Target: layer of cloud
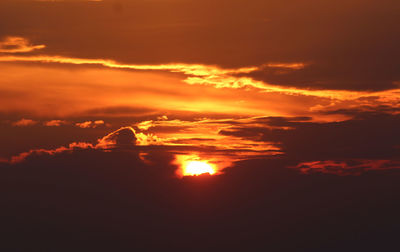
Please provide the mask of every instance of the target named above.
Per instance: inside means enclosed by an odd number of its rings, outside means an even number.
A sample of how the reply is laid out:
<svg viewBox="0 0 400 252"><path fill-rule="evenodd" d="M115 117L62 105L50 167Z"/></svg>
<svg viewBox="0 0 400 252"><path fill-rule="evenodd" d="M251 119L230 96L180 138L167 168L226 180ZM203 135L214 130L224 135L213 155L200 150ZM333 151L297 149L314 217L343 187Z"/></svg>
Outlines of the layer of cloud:
<svg viewBox="0 0 400 252"><path fill-rule="evenodd" d="M49 155L54 155L66 152L72 152L78 150L86 149L93 150L102 150L106 151L113 150L131 150L133 149L138 150L141 148L134 148L140 146L147 146L158 145L162 144L161 140L156 136L152 134L136 133L132 127L123 127L110 133L103 137L98 139L96 143L80 142L75 142L71 143L66 146L62 146L52 149L46 149L42 148L34 149L19 154L11 157L9 161L11 163L16 163L21 162L32 156Z"/></svg>
<svg viewBox="0 0 400 252"><path fill-rule="evenodd" d="M233 136L262 142L269 141L276 142L286 157L294 164L309 162L328 160L395 160L399 155L399 148L400 138L398 132L400 125L400 119L399 114L367 112L363 111L358 114L351 119L338 122L315 122L299 118L295 119L274 117L270 117L254 119L252 123L233 125L222 130L221 129L220 134L228 136ZM336 168L340 168L339 164Z"/></svg>
<svg viewBox="0 0 400 252"><path fill-rule="evenodd" d="M4 204L0 218L2 223L1 228L5 238L1 246L7 250L29 251L32 244L43 250L53 250L63 244L61 251L70 251L77 247L95 251L126 250L161 250L167 246L176 250L193 250L193 243L200 250L235 250L239 249L296 251L301 247L304 251L339 250L344 247L354 249L375 250L389 250L398 247L396 232L399 222L397 215L400 210L397 202L400 190L398 169L382 170L377 173L366 173L359 177L353 176L344 177L321 173L301 174L296 170L284 168L288 160L278 159L265 159L243 160L216 176L207 176L177 178L174 172L177 167L173 163L173 153L159 149L148 150L145 161L141 159L140 151L132 149L123 151L116 149L105 151L101 149L77 147L70 151L32 154L22 162L10 164L0 164L0 195ZM16 243L15 239L22 239L27 243Z"/></svg>
<svg viewBox="0 0 400 252"><path fill-rule="evenodd" d="M307 68L304 63L271 63L262 65L258 67L248 67L233 69L223 69L216 66L193 64L171 64L149 65L141 65L123 64L112 60L102 59L68 58L70 57L43 55L38 56L0 56L0 62L30 62L53 63L58 63L78 65L100 65L104 67L121 69L154 71L159 70L182 73L188 77L183 81L191 85L207 85L219 88L247 89L251 88L264 92L272 92L281 93L289 95L299 95L342 100L352 100L361 98L378 96L382 99L388 99L395 100L399 98L395 95L400 92L397 84L392 87L390 91L372 91L367 88L366 89L370 91L359 91L337 90L333 87L331 88L322 86L318 89L312 90L307 87L287 87L279 85L281 83L273 82L264 82L248 77L242 77L239 75L248 74L256 73L262 68L266 67L274 69L289 69L289 73L300 69ZM393 81L393 85L398 82Z"/></svg>
<svg viewBox="0 0 400 252"><path fill-rule="evenodd" d="M123 127L97 140L97 143L87 143L86 147L94 149L105 150L122 149L142 151L146 154L148 146L157 146L163 150L182 155L197 153L204 158L219 157L216 159L237 162L241 160L283 158L289 161L288 167L293 167L293 163L298 163L297 168L302 172L323 172L341 175L357 174L371 170L394 169L396 165L386 165L398 156L400 143L397 132L399 125L399 115L390 113L384 114L363 111L352 115L351 119L338 122L318 122L309 117L260 117L236 119L205 119L189 121L171 120L165 117L161 117L157 120L141 122L137 123L138 128L145 132L137 132L131 127ZM58 148L53 150L38 149L21 154L14 160L21 160L32 154L43 153L57 153L61 151L71 151L75 146ZM337 162L328 160L366 160L356 165Z"/></svg>

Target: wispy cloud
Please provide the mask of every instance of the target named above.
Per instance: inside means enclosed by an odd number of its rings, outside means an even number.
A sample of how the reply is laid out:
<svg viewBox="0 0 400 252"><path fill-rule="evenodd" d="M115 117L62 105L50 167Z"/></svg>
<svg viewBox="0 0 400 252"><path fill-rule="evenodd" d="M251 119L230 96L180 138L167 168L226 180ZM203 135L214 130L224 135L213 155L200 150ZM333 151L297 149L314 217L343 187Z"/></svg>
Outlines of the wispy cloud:
<svg viewBox="0 0 400 252"><path fill-rule="evenodd" d="M0 41L0 53L21 53L30 52L36 50L42 49L46 47L45 45L32 45L27 38L20 37L8 36L10 37L6 37L3 41Z"/></svg>
<svg viewBox="0 0 400 252"><path fill-rule="evenodd" d="M329 160L321 161L303 162L292 168L298 169L301 172L305 174L320 173L332 174L339 175L360 175L365 172L370 171L384 170L395 169L400 169L400 161L392 160L372 160L356 159L351 160Z"/></svg>
<svg viewBox="0 0 400 252"><path fill-rule="evenodd" d="M206 85L218 88L245 89L255 89L261 92L267 92L280 93L290 95L299 95L342 100L352 100L367 97L379 96L382 100L389 101L399 101L398 97L399 89L383 91L359 91L337 90L315 89L306 89L282 86L255 80L249 77L244 77L236 76L239 74L250 73L265 67L278 68L282 68L294 71L308 66L304 63L297 62L291 63L268 63L260 66L256 66L230 69L221 68L217 66L209 65L176 63L152 65L122 64L113 60L103 59L92 59L45 55L27 56L4 55L0 57L0 62L29 62L52 63L83 65L99 65L107 68L136 70L159 71L166 71L176 73L181 73L186 75L185 83L192 85Z"/></svg>
<svg viewBox="0 0 400 252"><path fill-rule="evenodd" d="M81 65L85 64L100 65L111 68L129 69L136 70L164 70L172 72L180 72L189 75L201 76L220 75L227 74L248 73L254 71L258 69L257 67L249 67L234 69L224 69L214 66L205 65L197 64L185 64L181 63L171 64L147 65L123 64L117 62L113 60L103 59L95 59L75 58L59 56L39 55L37 56L4 56L0 57L0 62L34 62L53 63L74 64Z"/></svg>

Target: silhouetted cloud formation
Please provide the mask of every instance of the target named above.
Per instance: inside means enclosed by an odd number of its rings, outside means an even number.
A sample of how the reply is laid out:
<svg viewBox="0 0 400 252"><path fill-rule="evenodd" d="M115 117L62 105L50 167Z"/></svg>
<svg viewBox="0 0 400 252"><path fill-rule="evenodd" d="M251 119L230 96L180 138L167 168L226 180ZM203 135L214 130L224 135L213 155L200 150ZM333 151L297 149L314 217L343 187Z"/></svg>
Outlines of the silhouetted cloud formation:
<svg viewBox="0 0 400 252"><path fill-rule="evenodd" d="M331 160L350 158L371 159L369 158L386 159L391 159L399 156L399 148L400 136L397 132L400 125L400 119L399 115L367 113L361 113L359 116L352 119L339 122L312 122L281 118L268 118L257 119L266 127L249 125L236 125L220 131L220 134L229 135L263 141L279 142L282 149L285 154L292 159L302 161ZM265 126L278 126L282 128L271 128Z"/></svg>
<svg viewBox="0 0 400 252"><path fill-rule="evenodd" d="M136 140L137 140L134 129L130 127L125 127L111 133L99 140L98 146L111 147L128 147L136 145Z"/></svg>
<svg viewBox="0 0 400 252"><path fill-rule="evenodd" d="M3 203L1 231L4 239L0 246L6 250L29 251L34 243L35 249L65 251L73 249L103 251L128 249L151 250L165 249L203 251L250 249L312 251L329 251L361 249L392 249L398 247L395 237L398 220L399 205L395 203L399 195L399 173L392 170L378 174L368 173L360 177L344 177L320 174L300 175L297 170L284 169L286 161L279 159L263 159L239 162L221 175L179 178L174 175L175 167L171 162L173 158L170 153L161 151L150 152L147 158L150 162L142 162L136 150L126 151L115 149L108 152L97 149L77 149L72 152L61 152L54 155L44 155L32 156L21 163L6 166L0 169L2 180L0 194Z"/></svg>

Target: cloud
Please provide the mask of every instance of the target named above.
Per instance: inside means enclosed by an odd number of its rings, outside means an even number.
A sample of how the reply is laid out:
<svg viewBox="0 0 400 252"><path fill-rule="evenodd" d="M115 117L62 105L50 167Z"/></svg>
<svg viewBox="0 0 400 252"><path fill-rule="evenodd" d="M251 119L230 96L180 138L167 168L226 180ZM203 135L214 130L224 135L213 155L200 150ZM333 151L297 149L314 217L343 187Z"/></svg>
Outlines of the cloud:
<svg viewBox="0 0 400 252"><path fill-rule="evenodd" d="M65 120L49 120L51 121L47 121L42 124L49 127L57 127L67 123Z"/></svg>
<svg viewBox="0 0 400 252"><path fill-rule="evenodd" d="M248 73L241 73L236 76L251 78L255 80L261 81L284 87L290 87L300 89L333 90L362 91L379 91L393 89L397 89L400 87L396 83L400 77L395 69L391 68L384 68L380 66L354 66L354 62L339 63L320 60L322 61L304 66L304 64L293 64L289 72L285 65L273 64L267 64L255 71Z"/></svg>
<svg viewBox="0 0 400 252"><path fill-rule="evenodd" d="M222 152L229 153L230 157L237 160L249 158L265 155L267 156L280 154L280 150L274 143L269 141L263 142L254 141L250 139L242 139L235 136L224 136L218 133L222 130L236 124L245 124L252 120L251 118L235 119L217 119L201 118L189 120L168 119L162 118L159 120L153 120L140 122L134 125L138 127L138 128L154 134L160 137L163 144L169 146L188 146L186 147L196 146L211 149L215 152Z"/></svg>
<svg viewBox="0 0 400 252"><path fill-rule="evenodd" d="M81 149L90 149L94 147L93 144L80 142L76 143L75 142L70 144L66 147L62 146L55 149L49 149L51 150L45 149L34 149L27 152L19 153L21 154L11 157L10 162L11 164L16 163L18 163L24 161L28 158L35 156L48 155L53 155L66 152L70 152L74 150Z"/></svg>
<svg viewBox="0 0 400 252"><path fill-rule="evenodd" d="M205 119L198 121L191 121L170 120L165 116L161 116L158 121L154 121L154 127L150 128L156 133L149 132L147 133L137 132L131 127L122 127L97 140L97 144L79 141L65 146L49 149L40 148L21 153L11 158L12 162L20 162L31 156L42 154L52 155L60 153L73 151L78 147L82 149L94 149L107 151L116 150L134 150L146 153L153 148L160 148L163 150L170 150L176 154L185 155L191 155L195 154L211 160L218 159L220 163L230 164L235 161L249 159L264 156L271 156L280 154L279 149L271 142L265 142L263 143L246 139L242 139L234 137L226 137L218 134L219 128L228 126L231 121ZM181 127L181 132L176 132L176 127ZM171 132L163 130L168 127L172 129ZM158 137L159 134L165 137ZM205 131L208 135L203 135Z"/></svg>
<svg viewBox="0 0 400 252"><path fill-rule="evenodd" d="M254 119L248 123L244 123L227 127L219 132L222 135L230 136L262 142L274 142L282 151L286 157L296 163L320 160L337 160L358 159L391 160L396 158L399 154L398 146L400 142L400 136L397 131L400 126L400 114L368 113L363 112L352 118L343 121L333 122L316 122L299 118L295 119L287 118L264 118Z"/></svg>
<svg viewBox="0 0 400 252"><path fill-rule="evenodd" d="M41 55L38 56L0 56L0 62L28 62L57 63L79 65L100 65L104 67L120 69L152 71L168 71L174 73L182 73L187 76L184 82L191 85L203 85L212 86L218 88L247 89L253 89L267 93L280 93L288 95L295 95L311 96L341 100L352 100L364 97L371 97L378 96L382 99L399 99L396 95L399 91L398 86L393 86L391 90L384 91L372 90L343 90L322 86L313 90L308 87L282 85L278 82L269 82L261 80L257 80L252 74L256 74L265 67L275 69L287 69L284 71L295 72L309 67L304 63L269 63L258 66L226 69L211 65L193 64L183 64L185 63L173 64L145 65L123 64L115 61L106 59L96 59L74 58L61 56Z"/></svg>
<svg viewBox="0 0 400 252"><path fill-rule="evenodd" d="M37 149L33 149L26 152L23 152L10 158L10 163L18 163L24 161L28 158L35 156L46 155L54 155L63 153L68 152L72 152L77 150L88 149L94 150L96 149L100 150L121 149L131 149L137 145L137 140L136 133L133 128L129 127L123 127L110 133L102 138L98 139L96 144L89 143L85 142L75 142L71 143L66 146L62 146L52 149L45 149L41 148ZM148 137L144 134L140 133L139 142L151 145L156 142L157 142L156 137L151 135Z"/></svg>
<svg viewBox="0 0 400 252"><path fill-rule="evenodd" d="M25 119L23 118L17 121L12 123L13 126L23 127L30 126L37 124L37 121L36 121L29 119Z"/></svg>
<svg viewBox="0 0 400 252"><path fill-rule="evenodd" d="M297 70L305 68L307 64L300 62L294 62L292 63L270 63L263 65L266 67L272 68L285 69L290 69Z"/></svg>
<svg viewBox="0 0 400 252"><path fill-rule="evenodd" d="M103 120L97 120L95 121L87 121L79 123L76 123L75 125L81 128L95 128L101 125L104 125L105 124Z"/></svg>
<svg viewBox="0 0 400 252"><path fill-rule="evenodd" d="M158 120L151 120L151 125L146 128L146 132L137 132L131 127L123 127L110 133L94 142L89 142L93 149L104 150L122 149L133 150L140 150L145 153L149 149L160 148L164 150L169 150L176 154L187 155L193 153L209 158L214 156L221 160L225 159L232 163L242 160L273 158L284 158L291 161L290 166L301 163L310 162L317 160L392 160L399 154L399 140L397 132L400 114L393 113L389 109L387 114L364 111L353 111L349 119L341 121L326 122L316 120L312 117L259 117L223 119L207 119L207 118L187 120L169 119L161 116ZM44 153L43 148L30 153ZM74 138L74 142L82 142L82 138ZM60 150L71 151L68 146ZM144 125L141 121L132 126ZM341 110L334 113L346 113ZM48 149L50 154L52 149Z"/></svg>
<svg viewBox="0 0 400 252"><path fill-rule="evenodd" d="M0 62L33 62L54 63L73 64L80 65L85 64L100 65L105 67L114 68L124 69L141 70L164 70L174 72L180 72L189 75L201 76L218 75L231 74L246 73L254 71L258 68L256 67L246 67L235 69L223 69L216 66L212 66L199 64L186 64L182 63L178 64L169 64L149 65L145 65L125 64L119 63L113 60L105 59L96 59L74 58L61 56L43 55L36 56L0 56Z"/></svg>
<svg viewBox="0 0 400 252"><path fill-rule="evenodd" d="M368 171L378 171L396 169L400 169L400 160L367 160L352 159L348 160L331 160L319 161L303 162L291 168L297 169L305 174L320 173L340 175L344 176L349 175L360 175Z"/></svg>
<svg viewBox="0 0 400 252"><path fill-rule="evenodd" d="M144 146L153 145L162 145L164 141L155 135L150 133L151 134L145 134L140 132L136 134L137 140L137 144L140 145Z"/></svg>
<svg viewBox="0 0 400 252"><path fill-rule="evenodd" d="M51 56L41 55L39 56L0 56L0 62L35 62L52 63L75 64L79 65L84 64L89 64L100 65L105 67L114 68L138 70L163 70L173 72L179 72L189 76L183 81L189 84L206 85L214 86L217 88L253 88L258 89L264 92L276 92L297 95L306 95L322 97L330 97L338 99L350 99L360 97L369 93L343 91L323 90L305 90L293 88L287 88L274 85L244 77L236 77L233 75L255 72L259 67L247 67L235 69L224 69L214 66L195 64L171 64L149 65L136 65L122 64L111 60L101 59L95 59L73 58L58 56ZM281 64L271 63L271 67L282 67L291 69L299 67L303 63L291 63Z"/></svg>
<svg viewBox="0 0 400 252"><path fill-rule="evenodd" d="M76 126L80 127L81 128L87 128L91 127L92 123L91 121L85 121L87 122L77 123L76 122Z"/></svg>
<svg viewBox="0 0 400 252"><path fill-rule="evenodd" d="M98 143L95 147L99 149L119 148L123 149L124 148L131 148L135 146L144 146L159 145L163 144L162 139L153 134L145 134L140 132L138 133L131 127L122 127L115 131L110 133L104 137L100 139L98 139Z"/></svg>
<svg viewBox="0 0 400 252"><path fill-rule="evenodd" d="M34 39L27 45L46 44L45 54L23 59L7 57L0 65L0 123L1 155L10 155L32 149L21 161L0 165L0 181L2 250L74 251L77 247L85 251L159 251L168 248L173 251L197 250L236 251L385 251L398 250L400 171L395 164L399 156L399 70L399 0L282 1L258 0L247 1L227 0L105 0L101 5L84 2L71 4L35 3L28 0L0 0L1 35L16 34ZM194 153L201 160L233 161L231 166L217 176L177 179L173 175L176 167L170 162L174 156ZM12 127L11 122L26 118L40 122L34 127ZM46 127L41 123L54 118L70 122L62 127ZM337 176L329 170L363 172L362 176ZM112 125L114 132L103 126L92 128L99 118ZM306 175L298 169L285 169L300 164L310 170ZM86 141L75 148L66 143ZM86 123L88 128L77 127L74 123ZM372 172L361 167L379 167ZM251 67L241 73L236 70Z"/></svg>
<svg viewBox="0 0 400 252"><path fill-rule="evenodd" d="M223 3L214 3L208 0L202 1L174 1L174 5L161 0L156 3L139 1L119 1L115 3L104 2L101 8L93 8L92 4L54 5L46 10L38 4L16 4L4 5L2 15L5 23L4 32L39 36L51 49L52 54L97 59L112 58L119 62L135 63L132 65L159 65L167 62L182 62L238 68L245 66L258 66L257 71L248 73L247 77L277 86L304 89L371 91L397 88L396 84L400 79L397 67L399 36L397 30L399 3L392 0L387 0L382 4L372 1L362 3L360 0L341 1L337 4L322 4L314 0L304 3L298 0L291 1L291 10L284 2L254 0L244 4L239 1L230 3L231 12L220 15L226 7ZM113 10L113 4L131 15L119 19ZM131 31L139 36L126 36L126 31ZM65 13L74 13L75 17L72 21ZM92 12L92 19L88 20L85 13ZM41 15L23 15L28 11ZM209 6L213 6L215 12L209 13ZM98 39L93 43L93 37Z"/></svg>
<svg viewBox="0 0 400 252"><path fill-rule="evenodd" d="M0 41L0 53L22 53L29 52L42 49L46 47L45 45L31 45L28 39L21 37L16 37L8 36L3 39L3 41Z"/></svg>
<svg viewBox="0 0 400 252"><path fill-rule="evenodd" d="M385 170L378 174L365 173L362 177L350 176L345 177L318 173L300 174L295 170L284 168L285 163L275 159L258 159L241 161L217 176L205 176L178 178L174 174L176 166L171 163L173 155L160 149L146 155L147 162L142 161L136 151L104 151L97 149L77 149L73 151L63 151L51 156L45 153L30 157L23 162L0 168L1 187L0 196L4 204L0 218L5 238L1 246L7 250L29 251L32 243L46 251L63 244L62 251L71 251L77 247L95 251L109 251L115 249L138 251L144 250L159 251L167 246L177 251L190 250L195 243L197 249L205 251L211 247L217 251L244 249L274 251L295 251L299 248L313 252L341 248L362 249L366 251L382 248L389 251L398 245L396 230L400 222L397 218L400 208L396 203L400 193L399 172ZM23 239L27 243L15 243L15 239Z"/></svg>
<svg viewBox="0 0 400 252"><path fill-rule="evenodd" d="M141 122L136 126L141 130L147 130L152 127L154 126L153 121L151 120L147 121L143 121Z"/></svg>
<svg viewBox="0 0 400 252"><path fill-rule="evenodd" d="M98 143L95 147L102 148L129 148L134 146L137 144L137 140L136 133L134 129L130 127L123 127L111 133L100 139L99 139Z"/></svg>

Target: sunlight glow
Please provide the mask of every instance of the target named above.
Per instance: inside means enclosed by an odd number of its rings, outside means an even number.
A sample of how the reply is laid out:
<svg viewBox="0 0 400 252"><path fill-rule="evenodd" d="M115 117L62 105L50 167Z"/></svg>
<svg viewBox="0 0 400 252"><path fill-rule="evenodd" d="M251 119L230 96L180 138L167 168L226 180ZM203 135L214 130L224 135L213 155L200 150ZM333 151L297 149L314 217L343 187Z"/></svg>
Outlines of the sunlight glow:
<svg viewBox="0 0 400 252"><path fill-rule="evenodd" d="M187 163L185 168L184 171L184 175L191 175L193 176L207 173L211 175L215 173L215 170L211 165L206 162L200 161L191 161Z"/></svg>
<svg viewBox="0 0 400 252"><path fill-rule="evenodd" d="M192 176L198 176L204 174L214 175L218 173L218 169L215 163L210 161L211 160L206 160L194 154L191 154L187 155L176 155L176 159L174 163L179 166L179 167L175 173L179 176L177 177Z"/></svg>

